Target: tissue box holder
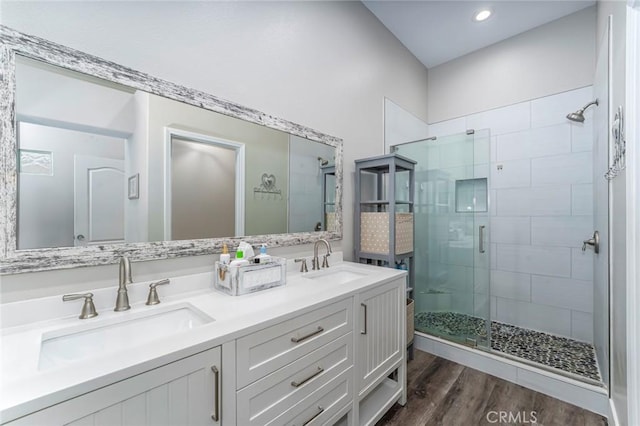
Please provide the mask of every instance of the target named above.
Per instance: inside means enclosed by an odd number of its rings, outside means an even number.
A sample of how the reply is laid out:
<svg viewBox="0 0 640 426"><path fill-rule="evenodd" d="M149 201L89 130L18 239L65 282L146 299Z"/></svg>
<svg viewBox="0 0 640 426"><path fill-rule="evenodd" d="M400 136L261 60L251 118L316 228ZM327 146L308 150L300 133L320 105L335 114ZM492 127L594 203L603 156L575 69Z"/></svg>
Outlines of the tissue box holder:
<svg viewBox="0 0 640 426"><path fill-rule="evenodd" d="M262 264L254 264L235 266L226 265L216 261L215 268L214 287L219 291L235 296L254 292L278 286L286 285L286 259L271 256L271 262Z"/></svg>

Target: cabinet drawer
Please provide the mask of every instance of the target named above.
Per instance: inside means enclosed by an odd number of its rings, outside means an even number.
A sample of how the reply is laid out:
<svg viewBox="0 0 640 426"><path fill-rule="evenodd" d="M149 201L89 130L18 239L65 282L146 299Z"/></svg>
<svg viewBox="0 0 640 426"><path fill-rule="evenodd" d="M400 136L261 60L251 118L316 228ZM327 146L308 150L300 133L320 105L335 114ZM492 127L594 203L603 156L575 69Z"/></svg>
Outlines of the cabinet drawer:
<svg viewBox="0 0 640 426"><path fill-rule="evenodd" d="M237 392L238 423L244 425L264 425L320 388L345 370L353 365L353 334L349 333L296 361Z"/></svg>
<svg viewBox="0 0 640 426"><path fill-rule="evenodd" d="M313 351L333 340L353 330L352 298L344 300L299 316L243 337L237 340L237 388L240 389Z"/></svg>
<svg viewBox="0 0 640 426"><path fill-rule="evenodd" d="M325 425L352 400L353 394L353 370L350 368L323 386L315 392L274 420L266 424L266 426L286 425L287 426L312 426Z"/></svg>

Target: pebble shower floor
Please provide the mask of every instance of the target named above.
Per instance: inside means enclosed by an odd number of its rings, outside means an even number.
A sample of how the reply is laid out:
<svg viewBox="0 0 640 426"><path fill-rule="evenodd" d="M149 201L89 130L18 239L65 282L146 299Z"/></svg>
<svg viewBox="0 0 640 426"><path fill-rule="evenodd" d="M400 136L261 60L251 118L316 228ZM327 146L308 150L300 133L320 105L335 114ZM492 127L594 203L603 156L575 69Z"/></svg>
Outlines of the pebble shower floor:
<svg viewBox="0 0 640 426"><path fill-rule="evenodd" d="M594 348L591 344L498 322L491 321L491 346L492 350L504 353L601 382L601 378L596 361ZM468 330L474 330L474 334L480 337L486 336L485 320L464 314L448 312L420 312L415 315L415 326L416 330L439 336L450 336L454 337L462 335Z"/></svg>

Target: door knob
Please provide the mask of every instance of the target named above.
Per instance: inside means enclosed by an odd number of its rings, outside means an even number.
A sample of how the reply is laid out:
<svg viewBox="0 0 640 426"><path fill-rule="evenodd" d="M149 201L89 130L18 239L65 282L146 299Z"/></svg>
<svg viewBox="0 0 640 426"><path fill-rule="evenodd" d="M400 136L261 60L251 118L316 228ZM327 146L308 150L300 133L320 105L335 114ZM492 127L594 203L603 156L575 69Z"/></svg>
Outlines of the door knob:
<svg viewBox="0 0 640 426"><path fill-rule="evenodd" d="M597 255L599 252L600 241L599 232L596 230L591 238L583 241L582 252L586 251L587 244L594 247L594 251Z"/></svg>
<svg viewBox="0 0 640 426"><path fill-rule="evenodd" d="M78 236L76 237L78 241L83 241L85 240L85 236L81 234L78 234L80 235L76 235Z"/></svg>

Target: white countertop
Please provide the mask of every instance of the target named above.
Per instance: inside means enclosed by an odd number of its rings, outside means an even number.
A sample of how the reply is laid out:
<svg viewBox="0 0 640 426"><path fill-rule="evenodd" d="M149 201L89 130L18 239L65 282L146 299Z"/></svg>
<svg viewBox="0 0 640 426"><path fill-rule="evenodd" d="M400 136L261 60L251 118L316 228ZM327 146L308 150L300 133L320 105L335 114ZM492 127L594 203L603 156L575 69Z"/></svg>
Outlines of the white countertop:
<svg viewBox="0 0 640 426"><path fill-rule="evenodd" d="M370 285L388 282L405 275L406 271L347 262L332 264L330 269L339 270L342 265L360 269L369 275L341 284L324 280L304 278L318 272L313 271L302 275L290 261L288 268L286 285L241 296L229 296L213 289L213 272L173 277L169 286L158 287L161 303L155 306L145 306L148 282L129 285L129 295L132 308L125 312L113 312L117 287L93 291L99 316L82 321L77 318L82 302L63 303L60 297L51 297L0 305L0 316L3 326L0 337L1 362L0 367L0 421L5 422L101 387L216 346L294 316L296 311L329 303L336 299L353 294ZM187 302L216 321L141 345L133 343L124 350L114 349L91 358L44 370L38 370L40 347L43 333L70 327L133 316Z"/></svg>

